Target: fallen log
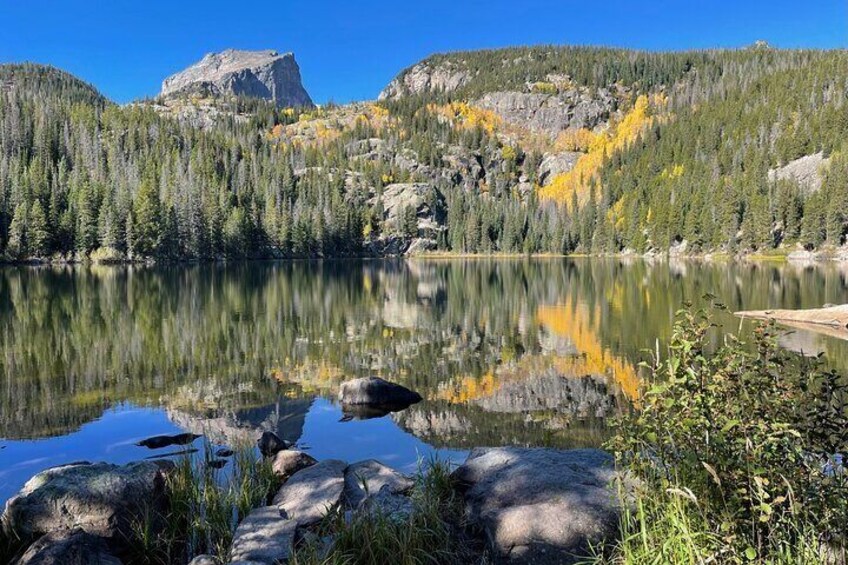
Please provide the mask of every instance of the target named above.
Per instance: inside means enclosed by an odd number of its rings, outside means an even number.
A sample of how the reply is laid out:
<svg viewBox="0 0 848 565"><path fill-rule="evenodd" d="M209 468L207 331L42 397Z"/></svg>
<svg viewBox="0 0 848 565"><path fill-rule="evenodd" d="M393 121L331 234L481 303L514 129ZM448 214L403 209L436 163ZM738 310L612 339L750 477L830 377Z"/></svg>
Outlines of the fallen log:
<svg viewBox="0 0 848 565"><path fill-rule="evenodd" d="M797 323L813 325L818 325L836 328L848 328L848 304L837 306L813 309L790 310L783 309L735 312L737 317L764 320L772 320L785 323Z"/></svg>
<svg viewBox="0 0 848 565"><path fill-rule="evenodd" d="M814 309L791 310L783 309L752 311L744 311L736 312L735 315L744 319L767 320L773 320L783 325L798 329L822 334L844 340L848 340L848 304L836 306Z"/></svg>

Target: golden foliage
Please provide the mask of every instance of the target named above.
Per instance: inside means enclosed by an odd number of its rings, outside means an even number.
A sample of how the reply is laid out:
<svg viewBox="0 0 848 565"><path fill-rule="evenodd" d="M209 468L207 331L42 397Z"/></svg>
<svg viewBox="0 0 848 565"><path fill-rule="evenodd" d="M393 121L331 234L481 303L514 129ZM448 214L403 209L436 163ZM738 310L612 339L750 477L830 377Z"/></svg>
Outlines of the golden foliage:
<svg viewBox="0 0 848 565"><path fill-rule="evenodd" d="M595 133L585 128L578 129L568 129L561 132L557 137L554 143L554 150L557 152L571 151L588 152L590 147L603 135Z"/></svg>
<svg viewBox="0 0 848 565"><path fill-rule="evenodd" d="M538 323L557 335L569 339L581 354L580 356L558 357L555 366L564 374L591 375L603 375L610 376L627 396L634 400L638 399L640 386L639 378L635 368L630 362L613 354L608 348L604 347L597 336L597 331L591 325L590 319L598 320L600 316L599 308L595 309L594 316L590 317L585 305L566 304L555 306L543 306L538 308L536 316Z"/></svg>
<svg viewBox="0 0 848 565"><path fill-rule="evenodd" d="M427 105L426 109L430 112L446 119L455 127L465 129L473 129L480 127L489 133L493 133L495 129L502 124L502 120L495 112L479 108L463 102L451 102L451 103L439 105L431 103Z"/></svg>
<svg viewBox="0 0 848 565"><path fill-rule="evenodd" d="M541 197L569 205L576 193L578 204L587 201L591 184L596 177L606 157L613 152L622 149L637 139L638 135L654 122L654 111L665 106L665 98L659 95L650 98L643 95L637 98L632 109L626 113L620 122L612 126L609 132L595 135L588 142L588 148L585 154L580 157L572 170L554 177L550 185L540 188L539 193ZM586 138L590 137L582 134Z"/></svg>

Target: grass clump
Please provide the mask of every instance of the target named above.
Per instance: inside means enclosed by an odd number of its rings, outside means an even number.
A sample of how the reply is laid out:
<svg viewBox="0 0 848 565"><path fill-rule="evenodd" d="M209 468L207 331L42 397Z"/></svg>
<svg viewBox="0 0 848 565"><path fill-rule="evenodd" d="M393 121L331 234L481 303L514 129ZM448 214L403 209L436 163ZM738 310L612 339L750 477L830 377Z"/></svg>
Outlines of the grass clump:
<svg viewBox="0 0 848 565"><path fill-rule="evenodd" d="M842 456L848 453L848 386L844 377L824 369L819 361L804 359L777 346L775 326L758 326L749 344L729 335L718 347L713 341L712 323L707 313L684 311L679 314L666 360L654 359L650 389L643 395L639 409L618 422L615 436L609 444L621 465L642 482L628 511L622 516L622 540L597 559L601 562L632 564L653 563L748 563L803 564L844 562L848 519L848 476L842 464Z"/></svg>
<svg viewBox="0 0 848 565"><path fill-rule="evenodd" d="M266 504L270 495L279 487L280 481L273 472L270 461L258 457L254 447L250 445L238 446L227 465L219 469L211 445L206 444L201 457L185 456L176 461L176 468L167 478L170 497L170 507L167 516L155 516L148 513L136 524L133 542L134 549L130 563L142 565L161 565L186 562L198 554L216 555L225 562L237 524L254 508Z"/></svg>
<svg viewBox="0 0 848 565"><path fill-rule="evenodd" d="M411 495L412 509L410 515L402 517L387 515L378 511L346 513L341 509L330 513L313 533L311 540L297 549L291 561L292 565L382 565L388 563L403 565L434 564L466 564L480 561L480 553L465 532L462 503L454 488L448 463L435 459L420 467Z"/></svg>

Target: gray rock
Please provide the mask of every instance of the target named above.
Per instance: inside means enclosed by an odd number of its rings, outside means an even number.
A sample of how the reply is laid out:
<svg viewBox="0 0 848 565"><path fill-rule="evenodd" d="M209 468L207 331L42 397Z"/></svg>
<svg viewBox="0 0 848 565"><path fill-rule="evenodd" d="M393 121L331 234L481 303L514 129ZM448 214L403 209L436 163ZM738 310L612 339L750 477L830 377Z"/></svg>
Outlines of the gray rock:
<svg viewBox="0 0 848 565"><path fill-rule="evenodd" d="M339 394L339 402L343 405L406 406L422 401L422 397L417 393L397 384L386 381L378 377L365 377L347 381L341 384Z"/></svg>
<svg viewBox="0 0 848 565"><path fill-rule="evenodd" d="M215 96L224 95L237 95L263 99L275 102L279 107L310 107L315 106L302 84L300 70L292 53L280 54L273 50L257 51L245 51L229 49L219 53L209 53L199 61L186 69L167 78L163 81L161 94L165 97L178 94L198 92Z"/></svg>
<svg viewBox="0 0 848 565"><path fill-rule="evenodd" d="M617 102L611 92L600 88L594 96L587 96L585 92L574 90L555 95L521 92L496 92L488 93L474 103L477 106L495 112L505 121L509 123L554 136L567 129L593 129L609 120L610 116L617 109Z"/></svg>
<svg viewBox="0 0 848 565"><path fill-rule="evenodd" d="M336 460L325 460L304 469L291 476L274 497L273 502L285 515L299 526L306 526L318 522L328 513L340 505L344 487L344 472L347 466L344 461Z"/></svg>
<svg viewBox="0 0 848 565"><path fill-rule="evenodd" d="M593 449L563 450L504 447L473 450L465 463L454 472L454 477L463 485L469 519L483 530L492 549L497 555L525 563L572 563L576 556L586 556L590 544L612 539L618 532L619 506L613 484L616 477L612 456L602 451Z"/></svg>
<svg viewBox="0 0 848 565"><path fill-rule="evenodd" d="M203 554L195 557L190 561L188 565L221 565L220 560L211 555Z"/></svg>
<svg viewBox="0 0 848 565"><path fill-rule="evenodd" d="M391 233L396 232L400 229L405 211L410 208L414 211L417 221L416 226L419 237L435 238L444 228L444 209L445 203L444 196L433 185L426 183L397 183L386 186L383 191L382 198L384 232ZM375 196L369 203L373 206L378 201Z"/></svg>
<svg viewBox="0 0 848 565"><path fill-rule="evenodd" d="M538 183L544 186L549 185L555 176L571 171L582 154L581 152L565 152L545 155L539 167L538 176Z"/></svg>
<svg viewBox="0 0 848 565"><path fill-rule="evenodd" d="M413 94L421 94L431 92L451 92L464 85L472 78L471 74L466 70L449 63L434 65L425 60L405 70L388 85L378 96L378 100L394 99Z"/></svg>
<svg viewBox="0 0 848 565"><path fill-rule="evenodd" d="M819 152L814 154L801 157L792 161L781 167L769 170L767 174L769 181L774 182L780 180L787 180L797 183L798 185L805 194L811 194L817 192L821 187L823 180L823 173L828 167L830 163L830 159L824 157L824 152Z"/></svg>
<svg viewBox="0 0 848 565"><path fill-rule="evenodd" d="M299 471L317 463L315 459L309 455L303 452L295 450L283 450L276 454L272 463L272 467L275 474L283 479L287 479Z"/></svg>
<svg viewBox="0 0 848 565"><path fill-rule="evenodd" d="M260 452L264 457L271 457L283 450L289 449L293 444L282 439L274 433L269 431L264 431L257 441L257 445Z"/></svg>
<svg viewBox="0 0 848 565"><path fill-rule="evenodd" d="M153 515L163 515L167 506L165 487L165 476L175 465L169 461L145 461L122 466L104 463L77 463L48 469L31 478L16 496L7 501L2 520L11 531L24 540L48 533L74 530L78 528L88 533L114 539L122 539L131 532L132 523L148 510Z"/></svg>
<svg viewBox="0 0 848 565"><path fill-rule="evenodd" d="M344 495L346 504L351 508L356 509L368 498L375 495L383 489L387 489L388 493L395 495L408 493L414 487L414 481L409 477L373 459L350 464L345 471L344 480Z"/></svg>
<svg viewBox="0 0 848 565"><path fill-rule="evenodd" d="M43 536L31 545L16 563L16 565L122 565L121 561L111 553L106 543L103 539L80 530L49 533Z"/></svg>
<svg viewBox="0 0 848 565"><path fill-rule="evenodd" d="M385 485L380 490L364 499L356 512L378 515L393 521L402 523L407 522L412 515L415 509L414 504L410 497L402 494L393 493L389 486Z"/></svg>
<svg viewBox="0 0 848 565"><path fill-rule="evenodd" d="M288 560L291 554L298 522L284 518L278 506L268 506L254 509L248 515L238 526L234 535L229 557L231 562L253 562L271 565Z"/></svg>

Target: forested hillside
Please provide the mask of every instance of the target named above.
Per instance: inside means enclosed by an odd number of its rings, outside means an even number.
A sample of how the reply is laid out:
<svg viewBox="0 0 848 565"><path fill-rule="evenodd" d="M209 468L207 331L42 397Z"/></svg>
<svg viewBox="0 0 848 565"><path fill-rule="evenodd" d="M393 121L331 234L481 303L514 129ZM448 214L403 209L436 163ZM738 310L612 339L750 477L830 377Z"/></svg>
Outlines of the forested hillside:
<svg viewBox="0 0 848 565"><path fill-rule="evenodd" d="M58 70L34 65L0 65L0 251L5 259L192 259L375 255L437 250L460 252L663 252L685 240L689 251L743 252L843 244L848 222L848 159L842 141L848 133L845 98L848 87L848 55L841 51L785 51L761 46L742 50L675 53L644 53L613 49L558 47L520 48L433 56L400 74L377 102L299 110L243 98L151 100L120 107L105 100L95 89Z"/></svg>

